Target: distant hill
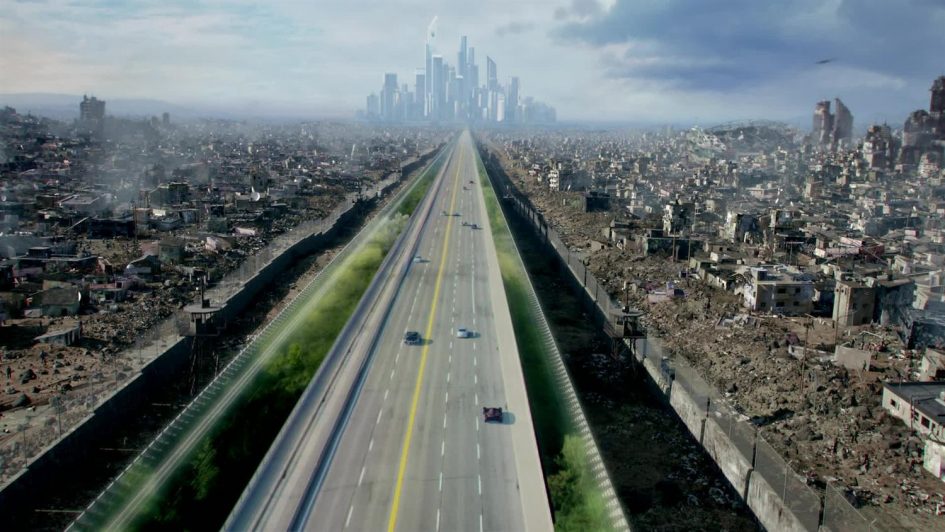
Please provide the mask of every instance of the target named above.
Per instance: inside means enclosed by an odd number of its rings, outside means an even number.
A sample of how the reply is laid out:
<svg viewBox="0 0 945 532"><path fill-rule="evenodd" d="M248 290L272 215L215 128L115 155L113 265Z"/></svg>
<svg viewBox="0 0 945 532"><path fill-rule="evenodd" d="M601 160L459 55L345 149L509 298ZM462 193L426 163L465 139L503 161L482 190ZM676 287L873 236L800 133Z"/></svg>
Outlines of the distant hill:
<svg viewBox="0 0 945 532"><path fill-rule="evenodd" d="M28 112L37 115L60 120L70 121L79 117L79 104L84 96L80 95L45 93L17 93L15 94L0 94L0 106L9 106L24 114ZM111 116L130 117L160 116L163 112L169 112L172 118L177 117L192 117L200 115L198 111L164 101L151 99L111 99L103 95L94 95L106 101L106 114Z"/></svg>

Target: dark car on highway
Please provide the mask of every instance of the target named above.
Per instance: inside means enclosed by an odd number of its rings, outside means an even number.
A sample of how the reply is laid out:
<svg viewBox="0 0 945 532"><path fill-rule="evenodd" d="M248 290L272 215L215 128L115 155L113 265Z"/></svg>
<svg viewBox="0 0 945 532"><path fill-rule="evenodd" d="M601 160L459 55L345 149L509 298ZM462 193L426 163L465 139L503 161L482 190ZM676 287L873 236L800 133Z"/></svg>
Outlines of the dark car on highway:
<svg viewBox="0 0 945 532"><path fill-rule="evenodd" d="M422 343L422 338L419 332L415 331L407 331L404 336L404 343L408 345L418 345Z"/></svg>

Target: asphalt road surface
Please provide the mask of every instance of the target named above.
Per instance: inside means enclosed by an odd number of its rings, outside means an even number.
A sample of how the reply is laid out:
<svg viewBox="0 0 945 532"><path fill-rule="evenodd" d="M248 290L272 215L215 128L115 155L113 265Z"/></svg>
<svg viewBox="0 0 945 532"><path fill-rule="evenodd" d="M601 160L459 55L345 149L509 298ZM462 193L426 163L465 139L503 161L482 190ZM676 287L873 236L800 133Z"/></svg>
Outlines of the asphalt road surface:
<svg viewBox="0 0 945 532"><path fill-rule="evenodd" d="M301 445L275 499L267 504L266 515L253 523L260 529L302 528L307 530L492 531L552 530L552 522L520 362L480 185L475 150L468 131L461 135L444 170L432 213L419 233L419 260L413 260L406 276L393 297L391 310L382 328L369 333L379 335L369 370L316 496L311 500L307 453ZM506 411L502 423L484 423L482 409L486 406L500 406ZM405 345L405 331L420 331L423 345ZM457 338L458 328L471 330L471 337ZM293 515L305 517L300 523L288 524Z"/></svg>
<svg viewBox="0 0 945 532"><path fill-rule="evenodd" d="M332 530L541 530L551 528L551 518L506 301L493 299L494 285L502 285L482 198L473 144L468 133L464 133L450 162L431 217L420 238L421 262L414 262L394 305L365 385L305 527ZM507 411L504 424L483 423L482 406L501 406ZM403 344L405 330L420 331L424 341L422 347ZM519 373L506 377L502 356L512 362ZM472 331L472 338L458 338L455 333L460 326ZM514 403L510 401L509 387L521 388ZM515 439L527 439L527 445L516 445ZM506 321L497 328L497 313Z"/></svg>

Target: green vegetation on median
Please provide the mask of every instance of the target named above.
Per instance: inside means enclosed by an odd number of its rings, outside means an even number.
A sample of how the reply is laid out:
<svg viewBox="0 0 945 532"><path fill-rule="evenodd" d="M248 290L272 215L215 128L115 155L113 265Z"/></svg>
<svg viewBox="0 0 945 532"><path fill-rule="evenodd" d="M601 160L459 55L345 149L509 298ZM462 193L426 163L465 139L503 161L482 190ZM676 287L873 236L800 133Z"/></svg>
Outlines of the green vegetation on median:
<svg viewBox="0 0 945 532"><path fill-rule="evenodd" d="M196 421L173 438L166 437L157 448L159 455L136 461L75 525L80 531L119 527L141 530L174 530L216 529L221 526L296 403L350 317L381 264L434 180L451 147L445 147L433 162L389 205L356 238L284 313L286 319L251 345L253 361L240 371L250 376L232 403L226 404L222 413L214 415L211 405L223 400L219 395L201 405L191 404L192 420L211 419L213 424L195 442L187 443L183 439L193 432ZM173 472L165 481L152 486L149 493L144 492L154 471L170 464ZM173 449L185 450L179 464L171 462ZM129 528L115 521L120 512L131 519ZM230 381L235 387L239 379Z"/></svg>
<svg viewBox="0 0 945 532"><path fill-rule="evenodd" d="M520 258L497 197L477 152L477 163L487 211L522 365L529 402L547 482L554 509L555 529L561 531L611 530L603 498L592 475L583 439L578 436L562 393L556 383L552 360L556 354L548 350L539 328L540 317L531 303L528 275Z"/></svg>
<svg viewBox="0 0 945 532"><path fill-rule="evenodd" d="M403 215L410 215L417 207L425 195L436 175L436 171L432 171L428 170L418 178L416 183L407 191L402 199L396 212ZM442 165L442 160L436 165L437 169Z"/></svg>
<svg viewBox="0 0 945 532"><path fill-rule="evenodd" d="M148 505L149 511L140 514L133 528L186 529L219 527L302 393L350 317L381 263L407 222L407 216L395 213L356 252L346 258L332 277L331 283L308 312L304 320L282 344L257 377L251 389L203 439L185 465L178 470L167 489Z"/></svg>
<svg viewBox="0 0 945 532"><path fill-rule="evenodd" d="M556 511L555 529L559 531L578 532L593 530L610 530L611 526L607 514L605 502L591 473L584 442L579 436L572 434L565 436L561 452L556 460L557 472L549 476L547 480L552 499L555 501Z"/></svg>

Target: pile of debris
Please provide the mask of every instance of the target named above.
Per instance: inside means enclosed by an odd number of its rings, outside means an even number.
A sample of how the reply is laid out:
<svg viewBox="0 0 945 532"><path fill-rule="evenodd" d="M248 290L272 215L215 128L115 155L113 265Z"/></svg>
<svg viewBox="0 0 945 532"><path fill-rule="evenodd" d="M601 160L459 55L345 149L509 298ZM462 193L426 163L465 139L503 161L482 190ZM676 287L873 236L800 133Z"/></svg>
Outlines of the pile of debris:
<svg viewBox="0 0 945 532"><path fill-rule="evenodd" d="M887 415L881 405L882 381L895 380L909 373L911 362L894 331L877 326L850 327L840 339L831 325L816 324L810 319L746 314L738 295L705 285L698 279L683 275L687 265L658 257L643 257L623 249L605 247L592 251L591 243L614 216L582 212L572 194L547 192L504 161L506 170L572 250L585 252L588 268L614 299L644 310L643 324L650 335L660 337L667 351L685 357L704 378L722 392L731 406L757 427L760 435L813 486L822 488L828 480L856 489L861 500L882 507L881 520L902 526L926 526L945 510L940 482L923 470L921 442L903 423ZM855 346L875 350L869 369L864 371L851 370L814 357L791 355L810 347L831 352L841 339ZM669 286L682 297L648 298L650 294ZM867 329L869 339L855 334ZM878 349L876 336L885 338ZM806 342L805 349L793 350Z"/></svg>

